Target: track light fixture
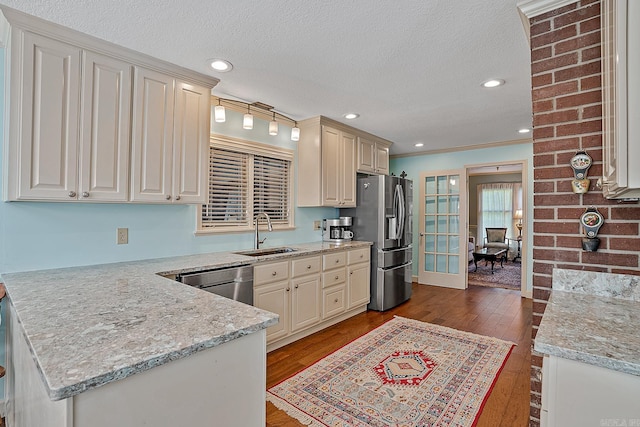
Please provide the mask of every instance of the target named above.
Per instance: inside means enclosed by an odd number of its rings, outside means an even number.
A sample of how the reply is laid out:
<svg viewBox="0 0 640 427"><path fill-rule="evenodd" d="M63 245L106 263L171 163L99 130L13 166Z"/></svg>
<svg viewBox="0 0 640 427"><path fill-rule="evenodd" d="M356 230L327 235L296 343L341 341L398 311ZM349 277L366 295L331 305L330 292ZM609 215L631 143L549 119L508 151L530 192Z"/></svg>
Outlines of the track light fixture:
<svg viewBox="0 0 640 427"><path fill-rule="evenodd" d="M274 111L274 107L260 102L248 103L241 101L213 96L213 101L218 104L214 108L214 118L215 122L225 122L225 107L244 114L242 123L243 129L249 130L253 129L254 115L265 120L270 120L268 130L269 134L273 136L277 135L279 130L279 123L284 123L292 127L291 132L291 141L299 141L300 137L300 129L294 120L280 113Z"/></svg>

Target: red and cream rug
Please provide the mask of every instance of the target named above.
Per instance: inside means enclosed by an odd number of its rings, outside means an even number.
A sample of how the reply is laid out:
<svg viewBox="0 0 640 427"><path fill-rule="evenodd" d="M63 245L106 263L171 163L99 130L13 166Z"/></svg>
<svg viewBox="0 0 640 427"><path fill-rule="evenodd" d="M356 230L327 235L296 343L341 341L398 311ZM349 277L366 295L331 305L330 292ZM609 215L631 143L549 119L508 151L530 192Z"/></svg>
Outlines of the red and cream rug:
<svg viewBox="0 0 640 427"><path fill-rule="evenodd" d="M268 390L266 399L304 424L312 426L396 426L400 427L427 426L470 426L474 425L491 390L514 345L510 342L409 319L396 317Z"/></svg>

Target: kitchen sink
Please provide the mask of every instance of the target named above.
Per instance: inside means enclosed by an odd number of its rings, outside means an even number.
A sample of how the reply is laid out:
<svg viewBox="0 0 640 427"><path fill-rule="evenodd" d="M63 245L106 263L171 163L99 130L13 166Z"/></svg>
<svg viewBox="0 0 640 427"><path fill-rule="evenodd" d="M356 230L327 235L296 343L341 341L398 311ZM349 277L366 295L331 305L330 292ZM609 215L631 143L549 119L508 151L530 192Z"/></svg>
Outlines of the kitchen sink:
<svg viewBox="0 0 640 427"><path fill-rule="evenodd" d="M289 247L277 247L275 248L269 248L254 250L243 251L237 252L233 252L236 254L250 256L262 256L287 253L294 252L297 250Z"/></svg>

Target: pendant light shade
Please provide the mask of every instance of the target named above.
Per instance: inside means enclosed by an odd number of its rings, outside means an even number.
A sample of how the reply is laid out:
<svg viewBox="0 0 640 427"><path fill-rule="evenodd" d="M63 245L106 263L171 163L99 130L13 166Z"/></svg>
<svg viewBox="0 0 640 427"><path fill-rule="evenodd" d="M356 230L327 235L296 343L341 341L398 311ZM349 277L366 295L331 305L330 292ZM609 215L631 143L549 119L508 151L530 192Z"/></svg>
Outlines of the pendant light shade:
<svg viewBox="0 0 640 427"><path fill-rule="evenodd" d="M247 112L243 117L243 128L248 130L253 129L253 116L250 112L250 107L248 104L247 108Z"/></svg>
<svg viewBox="0 0 640 427"><path fill-rule="evenodd" d="M294 126L291 130L291 140L294 141L299 141L300 135L300 130L297 126L297 122L295 122Z"/></svg>
<svg viewBox="0 0 640 427"><path fill-rule="evenodd" d="M278 134L278 123L275 119L275 113L273 113L273 117L269 124L269 135L270 135L274 136Z"/></svg>
<svg viewBox="0 0 640 427"><path fill-rule="evenodd" d="M218 104L214 109L214 118L215 122L225 122L226 118L225 109L225 107L220 105L220 99L218 99Z"/></svg>

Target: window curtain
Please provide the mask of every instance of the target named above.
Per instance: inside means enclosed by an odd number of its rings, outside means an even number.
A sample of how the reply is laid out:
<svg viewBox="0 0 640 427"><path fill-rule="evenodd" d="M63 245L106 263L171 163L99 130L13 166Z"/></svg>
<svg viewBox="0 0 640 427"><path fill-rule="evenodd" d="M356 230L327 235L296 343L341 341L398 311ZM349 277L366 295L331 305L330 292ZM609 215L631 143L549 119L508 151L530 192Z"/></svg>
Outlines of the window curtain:
<svg viewBox="0 0 640 427"><path fill-rule="evenodd" d="M507 228L507 237L516 236L513 232L514 228L514 220L513 218L515 210L514 203L515 196L514 183L496 183L494 184L484 184L478 185L478 241L481 242L485 241L487 227L494 227ZM521 184L520 186L520 196L521 194Z"/></svg>

